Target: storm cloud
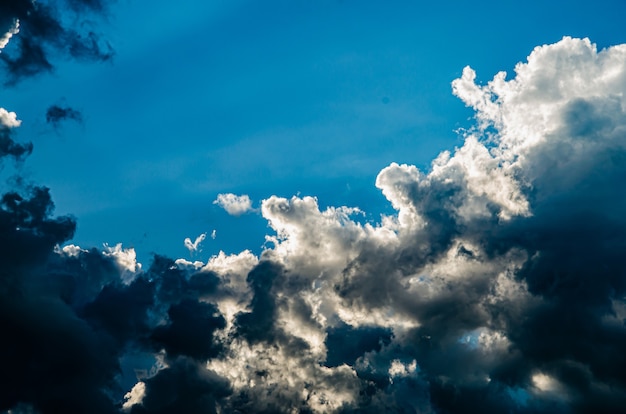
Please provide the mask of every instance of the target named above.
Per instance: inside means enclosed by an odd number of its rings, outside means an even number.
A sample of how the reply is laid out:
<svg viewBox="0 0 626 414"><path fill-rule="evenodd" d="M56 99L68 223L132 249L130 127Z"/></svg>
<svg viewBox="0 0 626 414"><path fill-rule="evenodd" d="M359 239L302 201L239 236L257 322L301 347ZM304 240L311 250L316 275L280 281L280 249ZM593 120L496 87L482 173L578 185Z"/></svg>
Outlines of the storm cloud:
<svg viewBox="0 0 626 414"><path fill-rule="evenodd" d="M396 211L374 223L361 223L361 208L341 206L321 209L316 197L269 197L261 202L260 212L272 230L259 258L247 251L232 255L218 254L205 263L157 256L146 270L136 261L134 251L120 246L86 249L68 243L77 225L72 217L54 217L52 200L46 187L30 186L5 193L1 205L0 321L4 331L0 352L4 357L0 410L16 412L188 413L207 412L408 412L433 413L514 412L552 413L621 412L626 403L626 269L622 256L626 245L626 69L626 44L598 51L589 40L564 37L559 43L536 47L510 78L503 71L482 86L469 66L452 84L452 92L475 111L475 126L464 132L462 146L439 154L427 172L410 165L393 163L379 172L375 183ZM31 150L10 140L2 157L24 157ZM6 134L19 125L15 114L4 111L0 115ZM99 9L101 3L73 1L76 10Z"/></svg>

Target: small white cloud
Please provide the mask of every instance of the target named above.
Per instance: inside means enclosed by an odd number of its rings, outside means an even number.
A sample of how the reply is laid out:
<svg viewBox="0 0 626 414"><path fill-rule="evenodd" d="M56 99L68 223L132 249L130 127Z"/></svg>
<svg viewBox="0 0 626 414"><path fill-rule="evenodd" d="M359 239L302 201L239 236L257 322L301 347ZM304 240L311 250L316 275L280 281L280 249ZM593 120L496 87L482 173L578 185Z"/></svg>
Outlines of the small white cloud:
<svg viewBox="0 0 626 414"><path fill-rule="evenodd" d="M533 386L530 391L548 398L564 400L568 400L568 393L566 387L559 381L555 378L542 372L536 372L531 378Z"/></svg>
<svg viewBox="0 0 626 414"><path fill-rule="evenodd" d="M218 205L224 209L227 213L231 215L238 216L253 210L251 200L248 195L243 195L239 196L231 193L226 193L224 194L218 194L217 199L212 203Z"/></svg>
<svg viewBox="0 0 626 414"><path fill-rule="evenodd" d="M10 112L3 108L0 108L0 128L9 128L20 127L21 121L17 119L17 116L15 112Z"/></svg>
<svg viewBox="0 0 626 414"><path fill-rule="evenodd" d="M417 364L416 360L412 360L412 362L405 364L400 361L400 360L396 359L392 361L388 373L391 380L394 377L404 377L409 376L415 373L417 369Z"/></svg>
<svg viewBox="0 0 626 414"><path fill-rule="evenodd" d="M532 376L532 381L534 386L539 390L545 392L554 391L558 387L558 383L555 379L548 375L541 373L537 373Z"/></svg>
<svg viewBox="0 0 626 414"><path fill-rule="evenodd" d="M192 262L182 258L180 258L175 260L175 262L176 266L180 269L185 269L195 271L202 268L205 264L204 263L200 261L196 261Z"/></svg>
<svg viewBox="0 0 626 414"><path fill-rule="evenodd" d="M133 406L141 403L145 395L146 389L144 382L140 381L141 382L136 383L131 390L124 397L126 401L124 402L122 407L124 411L130 411Z"/></svg>
<svg viewBox="0 0 626 414"><path fill-rule="evenodd" d="M216 230L214 229L211 234L211 237L214 241L216 237Z"/></svg>
<svg viewBox="0 0 626 414"><path fill-rule="evenodd" d="M13 25L5 34L0 37L0 51L6 47L10 40L12 36L18 33L19 33L19 20L16 19L13 24Z"/></svg>
<svg viewBox="0 0 626 414"><path fill-rule="evenodd" d="M78 257L81 253L85 253L88 251L84 249L83 249L79 246L72 244L61 247L57 245L55 248L55 253L59 254L60 255L64 255L70 257Z"/></svg>
<svg viewBox="0 0 626 414"><path fill-rule="evenodd" d="M203 233L196 237L196 238L194 242L192 242L190 238L185 238L184 243L185 246L189 251L192 254L199 251L199 246L201 242L205 240L206 236L206 233Z"/></svg>

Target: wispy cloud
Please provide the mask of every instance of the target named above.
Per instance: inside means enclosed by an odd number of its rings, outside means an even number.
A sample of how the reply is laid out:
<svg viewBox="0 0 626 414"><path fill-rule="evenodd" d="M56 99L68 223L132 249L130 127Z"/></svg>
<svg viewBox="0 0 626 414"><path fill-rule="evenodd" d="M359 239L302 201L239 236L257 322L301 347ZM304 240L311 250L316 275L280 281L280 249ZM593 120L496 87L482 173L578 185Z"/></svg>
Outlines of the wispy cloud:
<svg viewBox="0 0 626 414"><path fill-rule="evenodd" d="M185 247L188 249L191 254L195 253L199 251L200 244L205 240L207 233L203 233L196 237L195 241L192 242L190 238L185 238L184 243ZM213 232L212 236L213 240L215 238Z"/></svg>

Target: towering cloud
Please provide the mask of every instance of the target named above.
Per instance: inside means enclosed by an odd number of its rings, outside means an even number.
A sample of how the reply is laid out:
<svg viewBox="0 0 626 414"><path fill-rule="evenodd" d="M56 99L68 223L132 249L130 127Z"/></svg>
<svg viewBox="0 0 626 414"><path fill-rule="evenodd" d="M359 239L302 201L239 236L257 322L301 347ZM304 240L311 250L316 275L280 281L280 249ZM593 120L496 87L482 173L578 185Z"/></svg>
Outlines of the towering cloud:
<svg viewBox="0 0 626 414"><path fill-rule="evenodd" d="M405 412L440 413L507 412L621 412L626 403L626 266L622 258L626 243L626 192L626 44L599 51L589 40L566 38L555 44L537 47L509 80L503 72L484 85L477 84L475 72L469 67L452 83L453 93L476 111L476 126L465 133L463 146L438 156L428 171L394 163L379 172L376 184L397 212L373 224L361 224L359 208L333 207L321 210L315 197L269 198L261 202L261 213L273 231L260 258L247 251L231 256L221 253L205 263L156 256L147 271L135 262L134 252L121 247L85 250L73 245L58 247L70 238L76 226L72 218L51 216L53 206L46 188L30 187L3 195L1 214L0 326L4 329L0 352L4 357L0 410L48 413L65 412L195 413L200 412ZM249 211L251 201L232 195L221 195L217 203L232 213ZM8 130L17 125L16 116L5 111L0 117ZM199 245L188 240L190 251Z"/></svg>

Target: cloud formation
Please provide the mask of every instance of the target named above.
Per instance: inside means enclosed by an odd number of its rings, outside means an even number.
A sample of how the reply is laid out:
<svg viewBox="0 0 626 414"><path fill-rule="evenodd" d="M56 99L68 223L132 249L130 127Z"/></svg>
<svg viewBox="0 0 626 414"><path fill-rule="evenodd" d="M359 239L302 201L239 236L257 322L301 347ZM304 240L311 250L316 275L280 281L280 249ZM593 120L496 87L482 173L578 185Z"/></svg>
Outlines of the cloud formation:
<svg viewBox="0 0 626 414"><path fill-rule="evenodd" d="M61 123L67 120L72 120L79 123L82 123L83 119L81 112L75 109L68 106L63 106L54 104L49 107L46 112L46 122L53 125L55 128L59 127Z"/></svg>
<svg viewBox="0 0 626 414"><path fill-rule="evenodd" d="M373 224L354 219L362 210L348 207L320 208L316 197L269 197L261 202L261 213L273 231L260 258L247 251L229 256L222 252L205 263L157 256L146 270L137 263L133 251L119 246L97 250L62 244L74 234L75 222L71 217L52 217L53 205L47 189L33 186L4 194L1 205L0 325L6 328L0 351L4 358L0 411L128 413L203 412L404 412L437 413L508 412L621 412L626 402L626 266L622 258L626 243L626 194L623 190L626 166L626 44L599 51L589 40L566 38L555 44L536 47L510 80L501 72L485 85L477 84L475 72L468 66L452 85L453 93L476 111L476 126L465 133L463 146L437 156L428 172L409 165L390 164L379 173L375 183L397 212ZM233 215L251 210L250 197L221 193L215 202ZM17 126L16 116L0 112L4 125Z"/></svg>
<svg viewBox="0 0 626 414"><path fill-rule="evenodd" d="M232 193L226 193L222 194L218 194L217 199L212 203L216 204L222 208L229 214L234 216L238 216L244 214L248 212L253 211L252 204L251 200L248 195L243 195L239 196Z"/></svg>

